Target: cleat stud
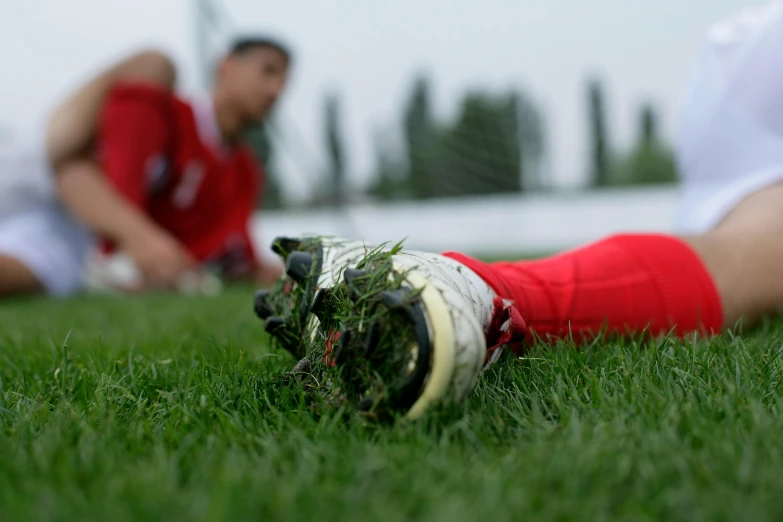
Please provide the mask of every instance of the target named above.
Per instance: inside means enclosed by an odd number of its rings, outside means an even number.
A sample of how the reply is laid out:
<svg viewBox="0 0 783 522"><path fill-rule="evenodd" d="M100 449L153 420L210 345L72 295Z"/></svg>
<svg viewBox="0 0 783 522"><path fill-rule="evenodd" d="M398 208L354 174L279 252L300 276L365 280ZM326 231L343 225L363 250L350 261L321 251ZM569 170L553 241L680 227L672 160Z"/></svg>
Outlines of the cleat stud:
<svg viewBox="0 0 783 522"><path fill-rule="evenodd" d="M406 302L406 298L409 294L409 291L402 289L391 291L384 291L379 294L384 304L391 310L407 309Z"/></svg>
<svg viewBox="0 0 783 522"><path fill-rule="evenodd" d="M286 259L290 253L300 249L302 242L300 239L284 237L277 237L273 242L271 248L273 252L284 259Z"/></svg>
<svg viewBox="0 0 783 522"><path fill-rule="evenodd" d="M283 318L278 316L273 316L266 319L265 324L265 330L276 338L282 347L296 358L300 359L303 355L294 333L288 326Z"/></svg>
<svg viewBox="0 0 783 522"><path fill-rule="evenodd" d="M265 330L269 333L276 334L279 330L279 329L285 326L285 321L282 317L278 316L269 316L265 321Z"/></svg>
<svg viewBox="0 0 783 522"><path fill-rule="evenodd" d="M366 274L364 270L353 268L348 268L344 270L343 275L345 283L349 285L353 285L357 279L362 278Z"/></svg>
<svg viewBox="0 0 783 522"><path fill-rule="evenodd" d="M334 359L336 364L340 365L346 362L348 358L350 350L349 345L353 336L352 332L349 330L341 332L340 337L334 352Z"/></svg>
<svg viewBox="0 0 783 522"><path fill-rule="evenodd" d="M366 335L363 348L363 356L366 358L370 357L375 350L379 343L380 339L380 327L377 322L373 322L370 326Z"/></svg>
<svg viewBox="0 0 783 522"><path fill-rule="evenodd" d="M286 258L286 271L287 275L300 284L309 276L310 276L315 262L313 255L309 253L301 251L294 251Z"/></svg>
<svg viewBox="0 0 783 522"><path fill-rule="evenodd" d="M332 295L332 289L319 289L316 293L312 306L310 308L310 312L314 314L322 322L325 314L325 313L331 306L330 299Z"/></svg>
<svg viewBox="0 0 783 522"><path fill-rule="evenodd" d="M366 412L370 411L377 401L377 396L372 396L361 400L357 405L357 408L359 411Z"/></svg>
<svg viewBox="0 0 783 522"><path fill-rule="evenodd" d="M267 290L260 290L255 294L254 301L254 310L257 316L261 319L266 319L274 314L274 310L268 302L268 298L271 293Z"/></svg>
<svg viewBox="0 0 783 522"><path fill-rule="evenodd" d="M353 286L348 286L348 293L349 299L353 302L357 302L360 298L362 294L361 293L358 289Z"/></svg>
<svg viewBox="0 0 783 522"><path fill-rule="evenodd" d="M349 292L349 298L353 301L357 301L361 296L361 292L359 288L359 279L365 276L366 273L360 269L349 268L344 270L343 277Z"/></svg>

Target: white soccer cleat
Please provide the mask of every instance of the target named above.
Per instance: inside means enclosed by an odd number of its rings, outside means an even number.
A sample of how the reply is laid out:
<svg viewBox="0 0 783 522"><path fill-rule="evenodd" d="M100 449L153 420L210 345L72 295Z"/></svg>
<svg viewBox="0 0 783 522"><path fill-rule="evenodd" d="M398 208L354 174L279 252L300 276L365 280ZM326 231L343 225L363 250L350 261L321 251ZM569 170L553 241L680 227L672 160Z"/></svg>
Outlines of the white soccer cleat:
<svg viewBox="0 0 783 522"><path fill-rule="evenodd" d="M289 305L289 309L309 310L318 320L306 327L291 327L292 319L282 320L286 331L294 334L286 337L288 345L296 345L297 356L308 356L310 369L319 367L326 372L334 371L332 387L357 404L360 410L373 411L378 409L402 412L410 419L419 418L426 411L440 404L461 402L474 388L483 367L497 359L502 344L519 342L525 333L524 323L509 302L499 299L494 292L477 274L453 259L433 253L372 250L343 246L341 263L326 264L324 271L308 273L311 280L317 280L313 292L298 293L306 300L298 305ZM352 243L339 240L344 246Z"/></svg>
<svg viewBox="0 0 783 522"><path fill-rule="evenodd" d="M399 367L407 378L395 389L393 384L382 391L388 406L404 412L408 419L418 419L426 411L441 404L458 403L467 398L474 388L482 369L497 359L501 347L493 344L501 338L516 342L524 336L524 322L514 322L515 331L499 332L511 326L508 303L498 299L495 293L477 274L451 258L432 253L409 251L390 255L391 264L380 259L368 263L360 269L345 271L344 276L356 312L358 303L370 309L374 301L390 313L376 315L378 322L388 321L394 329L392 318L393 313L400 313L407 318L413 333L406 344L388 346L387 360L364 362L377 373L384 375L383 364L407 351L409 355L407 363ZM372 331L384 329L383 325L370 323L365 329L366 335L360 347L353 339L362 332L362 326L348 324L349 340L341 349L354 345L349 351L360 358L365 357L369 346L376 342L376 351L383 342L381 334ZM378 280L378 272L384 273L392 288L378 292L380 284L374 289L368 287L367 281ZM360 405L370 409L377 401L370 395L362 398ZM373 316L372 310L364 316Z"/></svg>

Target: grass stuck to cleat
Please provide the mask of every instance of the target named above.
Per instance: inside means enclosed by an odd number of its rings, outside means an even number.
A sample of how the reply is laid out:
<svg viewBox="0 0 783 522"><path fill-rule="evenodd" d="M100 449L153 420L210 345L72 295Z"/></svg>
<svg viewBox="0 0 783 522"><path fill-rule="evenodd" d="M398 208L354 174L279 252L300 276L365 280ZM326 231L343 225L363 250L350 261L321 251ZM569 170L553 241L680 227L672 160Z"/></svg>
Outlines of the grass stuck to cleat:
<svg viewBox="0 0 783 522"><path fill-rule="evenodd" d="M381 246L372 250L354 243L328 238L309 238L299 239L277 238L272 249L285 261L286 275L270 290L257 293L254 306L256 314L265 321L265 328L280 345L300 361L293 373L310 381L306 387L327 398L326 404L337 405L352 404L361 411L374 416L409 407L422 385L429 366L429 341L416 300L418 293L403 288L401 275L392 271L392 256L400 250L399 245L385 252Z"/></svg>
<svg viewBox="0 0 783 522"><path fill-rule="evenodd" d="M466 308L459 291L438 282L431 267L429 272L418 265L436 265L432 259L418 259L404 252L400 243L388 248L384 245L372 249L334 238L311 238L302 240L278 239L274 250L285 260L287 276L270 291L256 294L255 311L280 345L302 361L294 373L312 380L302 386L320 391L327 405L352 405L369 418L388 418L400 414L414 420L435 405L463 400L474 385L485 353L483 332Z"/></svg>
<svg viewBox="0 0 783 522"><path fill-rule="evenodd" d="M318 290L332 288L337 284L345 267L352 265L366 255L367 249L363 242L346 240L336 238L306 237L301 239L287 238L276 238L271 249L284 261L286 275L275 284L272 289L257 292L254 299L254 309L257 316L264 321L266 331L273 335L279 344L297 358L303 357L306 352L305 338L313 334L317 325L317 317L311 311Z"/></svg>
<svg viewBox="0 0 783 522"><path fill-rule="evenodd" d="M355 405L365 414L376 417L409 410L419 397L431 368L431 352L430 333L420 302L421 290L405 286L405 274L393 271L392 256L396 250L388 252L374 251L360 262L356 268L345 270L343 280L332 289L320 291L316 299L316 315L320 316L317 332L309 340L308 356L312 368L328 378L335 386L335 393Z"/></svg>

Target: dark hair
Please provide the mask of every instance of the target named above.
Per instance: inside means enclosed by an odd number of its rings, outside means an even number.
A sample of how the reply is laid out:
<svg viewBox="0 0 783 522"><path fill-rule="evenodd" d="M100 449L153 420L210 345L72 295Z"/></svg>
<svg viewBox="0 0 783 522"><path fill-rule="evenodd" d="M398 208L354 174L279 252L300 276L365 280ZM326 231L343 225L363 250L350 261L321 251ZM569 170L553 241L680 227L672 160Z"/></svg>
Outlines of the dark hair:
<svg viewBox="0 0 783 522"><path fill-rule="evenodd" d="M276 50L284 56L287 66L292 61L291 53L288 47L280 41L270 37L260 36L251 36L249 37L242 37L235 40L229 48L229 55L232 56L240 55L252 50L260 48L268 48Z"/></svg>

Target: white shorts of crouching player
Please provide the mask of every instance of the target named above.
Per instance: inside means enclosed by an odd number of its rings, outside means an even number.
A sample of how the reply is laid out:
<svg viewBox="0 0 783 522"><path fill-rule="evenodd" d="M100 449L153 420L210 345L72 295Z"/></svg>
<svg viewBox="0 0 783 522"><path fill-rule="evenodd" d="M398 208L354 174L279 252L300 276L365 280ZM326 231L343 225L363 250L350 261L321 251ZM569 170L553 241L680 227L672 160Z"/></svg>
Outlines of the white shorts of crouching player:
<svg viewBox="0 0 783 522"><path fill-rule="evenodd" d="M52 170L46 158L42 127L23 132L0 144L0 254L17 259L32 271L51 295L67 295L82 288L84 268L93 240L89 231L75 220L57 201Z"/></svg>

